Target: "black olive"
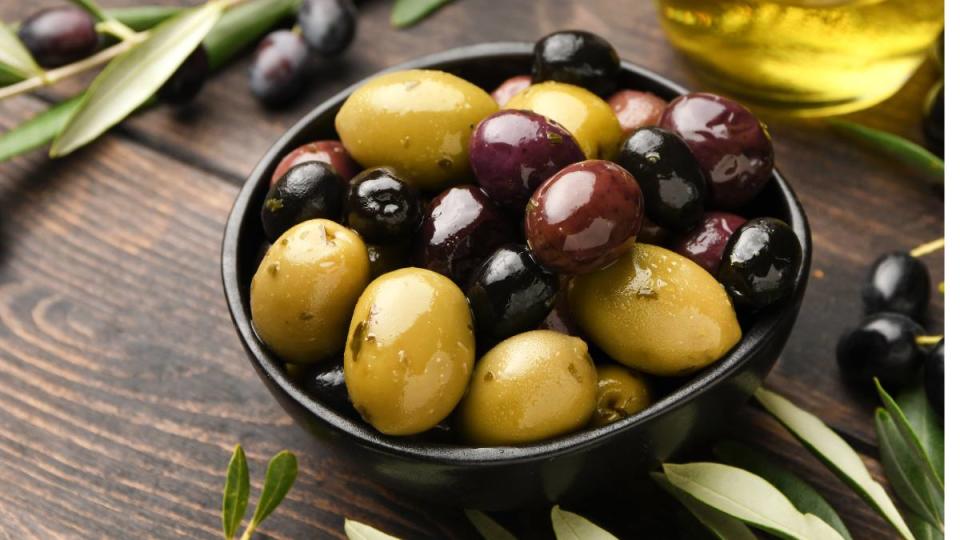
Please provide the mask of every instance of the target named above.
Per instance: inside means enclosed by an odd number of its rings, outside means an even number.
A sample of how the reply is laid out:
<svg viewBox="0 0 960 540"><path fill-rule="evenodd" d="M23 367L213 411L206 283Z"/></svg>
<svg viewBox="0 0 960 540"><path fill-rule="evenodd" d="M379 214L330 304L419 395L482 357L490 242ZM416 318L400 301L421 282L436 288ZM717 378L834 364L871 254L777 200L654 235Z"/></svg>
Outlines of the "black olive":
<svg viewBox="0 0 960 540"><path fill-rule="evenodd" d="M937 412L942 418L944 413L944 380L945 376L944 365L944 358L945 340L941 339L934 348L933 350L928 353L924 366L924 378L925 392L929 403Z"/></svg>
<svg viewBox="0 0 960 540"><path fill-rule="evenodd" d="M923 333L923 328L906 316L896 313L878 313L865 318L859 326L846 332L837 344L836 357L841 372L848 381L862 385L873 385L873 379L877 378L886 390L892 392L912 380L924 356L916 342L917 336Z"/></svg>
<svg viewBox="0 0 960 540"><path fill-rule="evenodd" d="M199 93L205 82L209 72L209 63L208 56L204 47L200 45L194 50L157 92L157 96L162 102L178 105L187 103Z"/></svg>
<svg viewBox="0 0 960 540"><path fill-rule="evenodd" d="M347 224L361 234L364 239L371 242L382 242L395 239L412 237L421 221L421 206L416 189L399 178L392 168L374 168L362 172L350 181L347 199Z"/></svg>
<svg viewBox="0 0 960 540"><path fill-rule="evenodd" d="M788 295L793 289L800 271L802 253L800 243L794 231L783 221L768 216L748 221L730 237L717 271L717 279L726 289L737 306L757 309L767 306Z"/></svg>
<svg viewBox="0 0 960 540"><path fill-rule="evenodd" d="M553 307L558 290L557 277L541 268L535 261L526 246L510 245L498 249L484 261L474 274L467 289L467 296L473 313L477 336L483 342L489 344L536 327L543 321Z"/></svg>
<svg viewBox="0 0 960 540"><path fill-rule="evenodd" d="M927 145L930 150L942 158L944 154L944 126L945 94L943 82L940 82L930 90L925 102L923 112L923 129Z"/></svg>
<svg viewBox="0 0 960 540"><path fill-rule="evenodd" d="M297 224L312 219L323 218L340 221L345 188L343 180L330 165L316 160L302 163L290 169L269 191L264 201L261 211L261 220L267 239L272 242L278 238L287 230Z"/></svg>
<svg viewBox="0 0 960 540"><path fill-rule="evenodd" d="M912 318L917 321L922 321L928 308L931 284L928 270L923 262L907 253L895 252L884 255L876 260L872 266L862 290L865 315L880 312L897 312Z"/></svg>
<svg viewBox="0 0 960 540"><path fill-rule="evenodd" d="M256 49L249 73L249 82L252 93L264 104L270 106L280 106L296 96L301 90L306 79L309 66L308 48L302 36L287 30L278 30L267 35L260 43Z"/></svg>
<svg viewBox="0 0 960 540"><path fill-rule="evenodd" d="M343 414L352 416L356 415L350 402L345 383L342 363L336 363L332 366L328 365L311 366L298 375L298 381L302 390L318 401Z"/></svg>
<svg viewBox="0 0 960 540"><path fill-rule="evenodd" d="M583 87L601 96L605 96L617 89L617 78L620 68L620 59L617 52L608 41L592 33L583 31L559 31L541 38L535 45L532 75L533 82L537 83L549 80L567 83Z"/></svg>
<svg viewBox="0 0 960 540"><path fill-rule="evenodd" d="M410 247L408 243L398 243L387 245L382 245L366 243L370 272L370 278L373 279L391 271L410 266L409 262L410 254Z"/></svg>
<svg viewBox="0 0 960 540"><path fill-rule="evenodd" d="M354 38L356 25L356 9L351 0L304 0L298 12L298 22L304 38L311 48L323 55L335 55L346 49Z"/></svg>
<svg viewBox="0 0 960 540"><path fill-rule="evenodd" d="M39 65L49 68L61 66L86 57L96 51L99 45L99 37L95 27L95 21L91 15L84 10L73 6L62 6L42 10L31 16L22 23L18 32L19 38Z"/></svg>
<svg viewBox="0 0 960 540"><path fill-rule="evenodd" d="M676 232L688 232L702 220L707 192L706 181L696 159L687 144L676 134L659 128L648 127L639 129L629 136L622 145L617 162L633 175L641 187L646 211L652 221Z"/></svg>

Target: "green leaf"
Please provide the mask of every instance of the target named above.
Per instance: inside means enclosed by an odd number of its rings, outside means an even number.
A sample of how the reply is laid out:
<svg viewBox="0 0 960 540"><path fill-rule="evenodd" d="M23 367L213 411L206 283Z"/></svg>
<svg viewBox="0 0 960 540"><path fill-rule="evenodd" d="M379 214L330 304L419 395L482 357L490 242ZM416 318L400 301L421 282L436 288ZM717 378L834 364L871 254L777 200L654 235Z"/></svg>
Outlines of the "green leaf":
<svg viewBox="0 0 960 540"><path fill-rule="evenodd" d="M108 16L94 0L69 0L88 12L98 21L110 20Z"/></svg>
<svg viewBox="0 0 960 540"><path fill-rule="evenodd" d="M615 536L606 531L585 518L574 513L562 510L556 504L551 511L551 520L554 532L557 540L617 540Z"/></svg>
<svg viewBox="0 0 960 540"><path fill-rule="evenodd" d="M663 473L656 472L651 474L654 480L659 486L676 499L705 527L719 540L756 540L756 535L741 521L709 506L701 502L684 491L672 485Z"/></svg>
<svg viewBox="0 0 960 540"><path fill-rule="evenodd" d="M0 64L0 87L12 84L20 81L24 79L23 75L9 67L3 64Z"/></svg>
<svg viewBox="0 0 960 540"><path fill-rule="evenodd" d="M107 17L118 21L135 31L142 31L151 29L166 20L183 12L185 8L177 6L155 6L148 5L144 6L135 6L114 8L103 10Z"/></svg>
<svg viewBox="0 0 960 540"><path fill-rule="evenodd" d="M894 527L900 535L909 540L914 540L912 534L890 498L882 486L871 477L864 463L852 448L839 436L814 415L795 406L788 400L766 389L759 388L755 396L762 406L782 424L809 450L835 474L845 482Z"/></svg>
<svg viewBox="0 0 960 540"><path fill-rule="evenodd" d="M222 503L222 523L225 540L230 540L234 537L242 521L247 509L249 498L250 485L248 468L243 448L238 444L235 449L228 466Z"/></svg>
<svg viewBox="0 0 960 540"><path fill-rule="evenodd" d="M4 71L9 72L22 78L42 73L43 71L36 63L26 48L11 28L0 20L0 65L3 65Z"/></svg>
<svg viewBox="0 0 960 540"><path fill-rule="evenodd" d="M936 467L927 453L917 434L894 399L884 390L876 378L874 381L882 402L889 413L897 429L913 454L913 458L921 465L924 472L934 487L938 488L941 500L943 497L943 485L942 472L938 472Z"/></svg>
<svg viewBox="0 0 960 540"><path fill-rule="evenodd" d="M223 66L227 61L259 39L264 34L274 28L285 19L296 14L302 0L253 0L233 8L226 12L217 24L204 39L203 43L207 53L211 69L217 69Z"/></svg>
<svg viewBox="0 0 960 540"><path fill-rule="evenodd" d="M908 165L926 173L933 180L942 186L944 179L944 164L942 160L921 146L899 136L883 131L871 128L849 121L838 119L827 120L832 126L849 135L859 140L869 144L876 149L882 151Z"/></svg>
<svg viewBox="0 0 960 540"><path fill-rule="evenodd" d="M925 520L908 510L904 514L906 521L917 540L944 540L944 533L938 530Z"/></svg>
<svg viewBox="0 0 960 540"><path fill-rule="evenodd" d="M398 538L382 532L368 525L355 521L344 519L344 530L346 535L349 540L399 540Z"/></svg>
<svg viewBox="0 0 960 540"><path fill-rule="evenodd" d="M485 540L516 540L515 536L486 514L480 511L467 509L465 512L466 516Z"/></svg>
<svg viewBox="0 0 960 540"><path fill-rule="evenodd" d="M19 125L0 135L0 162L42 146L50 142L62 128L79 104L82 98L82 94L51 107Z"/></svg>
<svg viewBox="0 0 960 540"><path fill-rule="evenodd" d="M264 479L264 484L249 528L255 529L272 513L283 500L295 481L298 473L298 465L295 455L286 450L276 454L270 461Z"/></svg>
<svg viewBox="0 0 960 540"><path fill-rule="evenodd" d="M110 62L91 84L79 106L62 131L54 141L50 151L52 157L64 156L87 144L125 118L153 95L195 49L220 17L223 9L222 2L213 2L187 11L162 23L152 30L146 40Z"/></svg>
<svg viewBox="0 0 960 540"><path fill-rule="evenodd" d="M904 415L909 423L930 460L939 478L944 479L944 431L936 413L930 405L926 395L924 385L918 382L906 388L898 397L897 401Z"/></svg>
<svg viewBox="0 0 960 540"><path fill-rule="evenodd" d="M450 0L396 0L391 15L391 24L396 27L401 28L411 26L420 21L445 4L450 2Z"/></svg>
<svg viewBox="0 0 960 540"><path fill-rule="evenodd" d="M749 471L767 480L787 497L799 511L816 515L838 532L846 540L853 539L842 520L835 510L812 486L772 459L765 453L733 441L723 441L714 446L714 454L723 462Z"/></svg>
<svg viewBox="0 0 960 540"><path fill-rule="evenodd" d="M875 414L876 427L881 460L887 477L895 492L907 507L939 530L943 530L942 505L937 506L934 493L920 463L916 459L908 444L903 438L890 414L886 409L878 408Z"/></svg>
<svg viewBox="0 0 960 540"><path fill-rule="evenodd" d="M843 540L839 534L816 515L799 512L787 498L766 480L748 471L727 465L712 463L668 464L663 465L666 477L672 485L715 509L782 538L802 540Z"/></svg>

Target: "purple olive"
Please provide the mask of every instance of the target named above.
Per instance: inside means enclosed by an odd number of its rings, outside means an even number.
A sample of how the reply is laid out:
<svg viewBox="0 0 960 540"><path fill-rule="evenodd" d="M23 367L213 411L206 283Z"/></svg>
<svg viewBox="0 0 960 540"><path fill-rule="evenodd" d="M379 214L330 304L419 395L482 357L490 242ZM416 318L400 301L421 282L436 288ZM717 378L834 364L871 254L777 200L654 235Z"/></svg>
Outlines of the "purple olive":
<svg viewBox="0 0 960 540"><path fill-rule="evenodd" d="M690 259L711 273L715 275L719 266L723 253L730 238L747 220L734 214L723 212L706 212L702 221L696 228L678 239L672 246L672 250Z"/></svg>
<svg viewBox="0 0 960 540"><path fill-rule="evenodd" d="M534 192L526 209L525 226L527 240L535 257L543 266L560 273L581 274L591 272L612 263L630 248L640 227L643 215L643 199L638 183L625 169L609 161L587 160L564 168L546 181Z"/></svg>
<svg viewBox="0 0 960 540"><path fill-rule="evenodd" d="M564 128L557 123L531 111L517 110L505 110L489 116L478 125L472 136L470 146L470 161L478 184L499 204L512 209L522 210L533 192L541 183L565 166L584 160L585 156L573 136Z"/></svg>
<svg viewBox="0 0 960 540"><path fill-rule="evenodd" d="M691 149L699 164L710 187L713 206L724 209L735 209L747 203L759 193L771 178L774 162L774 150L767 128L747 108L732 100L709 93L693 93L674 99L664 111L659 122L659 127L675 132L681 136Z"/></svg>
<svg viewBox="0 0 960 540"><path fill-rule="evenodd" d="M615 113L625 136L642 127L656 126L667 104L664 100L652 93L626 89L618 91L606 100Z"/></svg>
<svg viewBox="0 0 960 540"><path fill-rule="evenodd" d="M22 23L18 33L19 37L38 64L44 67L50 68L64 65L86 57L96 51L99 44L99 36L95 29L95 21L91 15L84 10L74 6L61 6L42 10L31 16Z"/></svg>
<svg viewBox="0 0 960 540"><path fill-rule="evenodd" d="M307 45L302 36L288 30L277 30L267 35L257 47L249 73L249 83L251 91L263 103L268 106L279 106L293 98L301 91L307 75L309 54Z"/></svg>
<svg viewBox="0 0 960 540"><path fill-rule="evenodd" d="M308 143L298 147L286 155L277 166L271 178L271 185L275 184L289 169L301 163L309 161L319 161L331 165L334 169L346 182L361 172L360 167L347 152L343 145L339 141L329 140L321 140Z"/></svg>
<svg viewBox="0 0 960 540"><path fill-rule="evenodd" d="M175 105L182 105L193 99L201 90L209 73L209 64L208 55L203 45L200 45L192 52L174 73L157 92L157 97L163 102Z"/></svg>
<svg viewBox="0 0 960 540"><path fill-rule="evenodd" d="M303 36L313 50L323 55L335 55L344 51L353 40L356 28L356 8L351 0L304 0L298 12L298 22Z"/></svg>
<svg viewBox="0 0 960 540"><path fill-rule="evenodd" d="M532 78L528 75L519 75L506 80L490 94L501 108L513 97L528 87L532 84Z"/></svg>
<svg viewBox="0 0 960 540"><path fill-rule="evenodd" d="M499 247L516 240L517 236L511 224L497 209L491 200L479 187L472 185L463 185L448 189L435 197L427 208L414 254L416 265L446 275L462 286L467 282L473 270Z"/></svg>

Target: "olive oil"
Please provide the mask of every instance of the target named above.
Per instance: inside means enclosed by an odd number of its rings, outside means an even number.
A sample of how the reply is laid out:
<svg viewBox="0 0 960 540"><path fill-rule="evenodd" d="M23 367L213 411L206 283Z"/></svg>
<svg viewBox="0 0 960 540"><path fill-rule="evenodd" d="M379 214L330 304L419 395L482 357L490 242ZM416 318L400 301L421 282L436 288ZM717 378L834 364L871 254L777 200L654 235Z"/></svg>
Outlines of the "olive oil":
<svg viewBox="0 0 960 540"><path fill-rule="evenodd" d="M943 27L944 5L943 0L659 0L660 14L667 35L676 46L687 55L710 84L761 107L786 110L800 115L834 114L867 107L893 94L912 74Z"/></svg>

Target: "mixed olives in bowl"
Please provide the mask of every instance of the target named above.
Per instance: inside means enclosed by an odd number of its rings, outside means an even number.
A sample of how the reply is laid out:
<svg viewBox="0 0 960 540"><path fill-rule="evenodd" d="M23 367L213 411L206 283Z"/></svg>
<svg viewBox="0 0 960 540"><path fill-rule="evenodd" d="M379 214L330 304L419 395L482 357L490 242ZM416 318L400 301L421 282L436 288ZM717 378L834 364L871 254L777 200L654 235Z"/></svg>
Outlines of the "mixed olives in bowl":
<svg viewBox="0 0 960 540"><path fill-rule="evenodd" d="M553 502L606 487L718 432L776 361L796 317L809 269L810 238L805 217L789 186L775 170L734 210L713 201L711 178L682 134L648 118L638 128L625 128L607 100L626 90L672 102L688 93L676 84L628 63L592 72L542 58L551 68L532 72L538 53L529 44L490 44L449 51L400 66L335 95L294 126L263 159L239 195L224 237L223 270L225 291L236 326L256 369L281 404L299 421L377 479L412 494L465 507L503 509ZM791 258L757 302L734 301L732 285L719 280L739 227L761 218L776 218L794 237L784 245L768 246L768 253ZM305 166L340 180L339 211L315 211L276 238L261 218L269 195L290 174ZM699 243L679 239L719 228L735 229L699 242L716 262L692 256ZM336 201L320 203L284 198L286 216L303 208L335 209ZM286 156L306 146L343 149L300 162ZM655 141L626 144L639 128L660 137ZM587 50L566 60L589 63L603 56ZM602 80L578 81L576 73L599 73ZM288 168L271 188L271 180L282 161ZM588 39L572 41L591 48L607 42ZM326 190L302 190L336 198L331 182ZM715 220L718 211L739 219Z"/></svg>

